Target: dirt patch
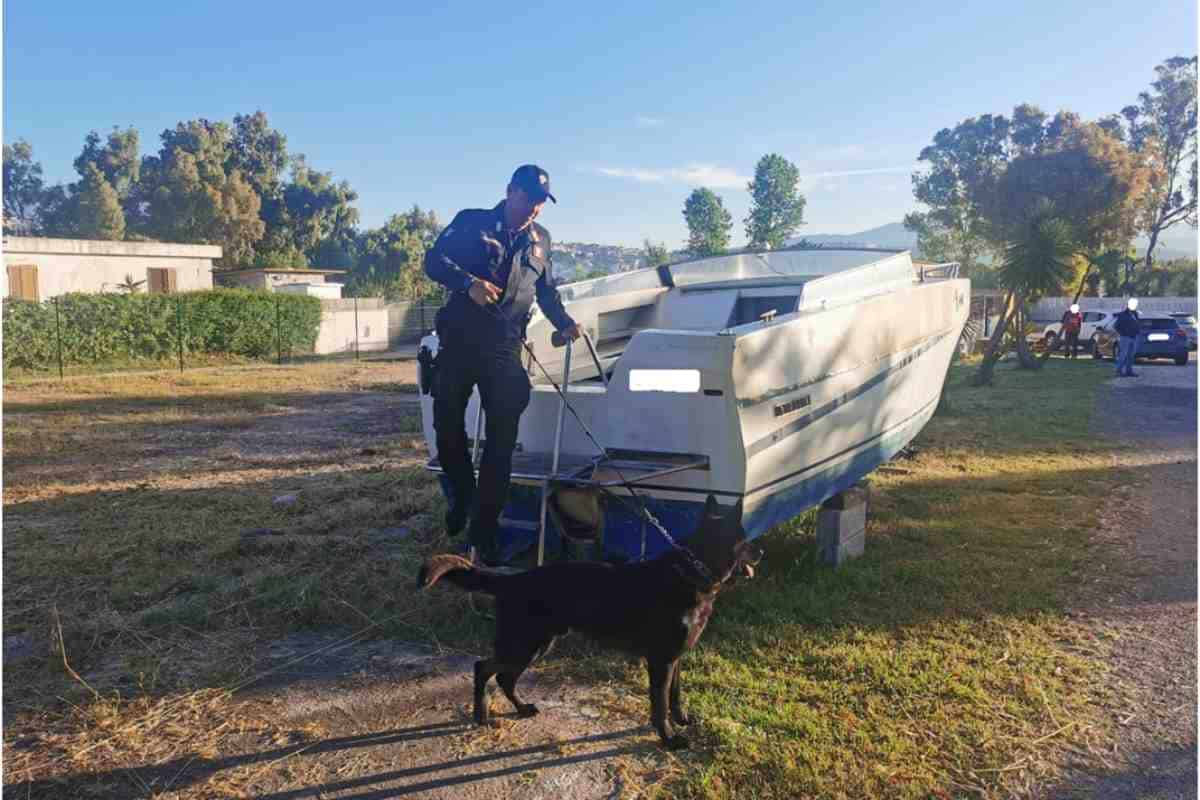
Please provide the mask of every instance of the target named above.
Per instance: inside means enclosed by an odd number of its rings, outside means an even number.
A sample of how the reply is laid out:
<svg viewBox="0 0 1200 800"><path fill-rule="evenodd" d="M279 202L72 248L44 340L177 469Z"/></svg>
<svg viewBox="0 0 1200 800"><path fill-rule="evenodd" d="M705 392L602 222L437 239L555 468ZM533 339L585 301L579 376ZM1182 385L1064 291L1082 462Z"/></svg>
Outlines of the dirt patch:
<svg viewBox="0 0 1200 800"><path fill-rule="evenodd" d="M320 728L326 735L252 786L254 796L278 799L313 796L330 797L529 798L600 798L620 795L627 775L652 773L668 760L646 722L647 709L625 690L551 680L535 670L524 677L519 689L541 712L533 718L519 720L498 691L491 700L496 717L488 727L476 726L470 717L474 656L388 640L355 644L334 632L296 634L266 647L264 662L280 667L246 700L257 712L291 729ZM317 655L298 662L297 657L314 651ZM314 781L314 767L324 778Z"/></svg>

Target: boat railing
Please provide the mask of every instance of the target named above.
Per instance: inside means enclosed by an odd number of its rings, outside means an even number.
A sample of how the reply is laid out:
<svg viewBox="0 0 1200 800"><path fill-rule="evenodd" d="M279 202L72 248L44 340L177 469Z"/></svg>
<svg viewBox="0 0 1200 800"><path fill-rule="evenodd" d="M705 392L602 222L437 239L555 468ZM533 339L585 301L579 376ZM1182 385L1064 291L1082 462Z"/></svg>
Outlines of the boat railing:
<svg viewBox="0 0 1200 800"><path fill-rule="evenodd" d="M959 269L959 264L956 262L940 264L926 266L923 265L919 267L919 281L924 282L953 279L958 277Z"/></svg>

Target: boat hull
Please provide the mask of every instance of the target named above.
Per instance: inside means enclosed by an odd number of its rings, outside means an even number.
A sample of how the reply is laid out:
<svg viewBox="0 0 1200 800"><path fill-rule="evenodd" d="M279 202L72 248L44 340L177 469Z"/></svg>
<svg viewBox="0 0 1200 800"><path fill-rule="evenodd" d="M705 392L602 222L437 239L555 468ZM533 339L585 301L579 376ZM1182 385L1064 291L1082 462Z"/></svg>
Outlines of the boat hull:
<svg viewBox="0 0 1200 800"><path fill-rule="evenodd" d="M759 536L852 486L899 452L918 435L934 413L968 309L968 280L903 281L912 264L904 254L806 285L792 314L723 330L647 329L633 334L612 367L608 385L578 380L578 357L568 395L575 411L604 446L634 452L700 454L706 466L649 479L637 485L637 497L618 485L604 488L602 556L619 560L655 557L670 546L638 512L640 502L679 540L694 529L710 492L725 506L743 500L743 524L750 538ZM778 290L701 289L663 291L637 308L643 317L677 322L694 308L702 308L707 320L723 318L712 308L765 297ZM541 480L517 478L501 518L501 544L534 543L541 511ZM547 381L534 386L530 406L522 420L518 439L525 453L551 452L560 396ZM696 389L683 392L638 390L634 372L663 369L696 372ZM598 452L579 424L567 414L563 426L561 452L578 463ZM436 457L431 397L422 398L431 456ZM555 554L563 542L551 519L547 519L546 553ZM469 436L476 424L477 398L465 416ZM586 308L567 307L577 319L586 318Z"/></svg>

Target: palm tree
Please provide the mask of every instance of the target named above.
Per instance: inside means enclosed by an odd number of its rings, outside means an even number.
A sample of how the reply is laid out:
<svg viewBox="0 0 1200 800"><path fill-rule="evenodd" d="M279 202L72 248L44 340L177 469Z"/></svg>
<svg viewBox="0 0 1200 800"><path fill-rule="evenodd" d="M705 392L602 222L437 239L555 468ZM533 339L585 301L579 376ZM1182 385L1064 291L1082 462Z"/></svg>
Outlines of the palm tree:
<svg viewBox="0 0 1200 800"><path fill-rule="evenodd" d="M131 294L137 293L140 287L147 282L144 280L135 282L131 274L127 274L124 281L116 283L116 287Z"/></svg>
<svg viewBox="0 0 1200 800"><path fill-rule="evenodd" d="M973 382L977 385L990 384L995 364L1003 353L1002 343L1009 326L1014 325L1013 337L1022 367L1037 368L1040 364L1029 351L1024 336L1025 305L1046 293L1057 291L1073 273L1073 259L1078 250L1070 223L1055 215L1053 205L1044 201L1037 204L1026 217L1024 224L1016 230L1004 248L997 274L999 285L1008 292L1003 314L990 340L982 362Z"/></svg>

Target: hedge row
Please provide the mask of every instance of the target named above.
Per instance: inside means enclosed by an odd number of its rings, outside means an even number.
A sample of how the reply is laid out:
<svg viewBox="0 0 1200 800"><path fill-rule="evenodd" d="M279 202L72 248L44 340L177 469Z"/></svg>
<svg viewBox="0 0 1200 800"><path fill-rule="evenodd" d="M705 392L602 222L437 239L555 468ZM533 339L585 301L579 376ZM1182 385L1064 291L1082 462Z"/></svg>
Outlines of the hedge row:
<svg viewBox="0 0 1200 800"><path fill-rule="evenodd" d="M216 289L178 294L69 294L39 303L9 299L3 302L3 363L5 368L46 369L57 364L60 337L64 364L97 364L171 358L179 353L181 338L184 353L228 354L254 358L274 357L279 347L284 353L310 353L315 343L322 313L319 298L239 289Z"/></svg>

